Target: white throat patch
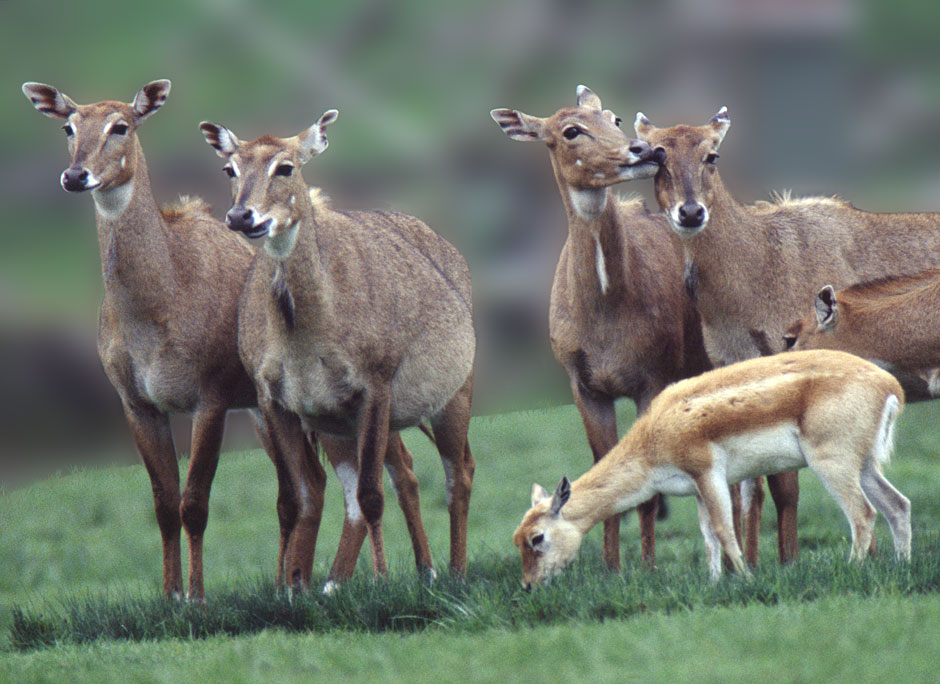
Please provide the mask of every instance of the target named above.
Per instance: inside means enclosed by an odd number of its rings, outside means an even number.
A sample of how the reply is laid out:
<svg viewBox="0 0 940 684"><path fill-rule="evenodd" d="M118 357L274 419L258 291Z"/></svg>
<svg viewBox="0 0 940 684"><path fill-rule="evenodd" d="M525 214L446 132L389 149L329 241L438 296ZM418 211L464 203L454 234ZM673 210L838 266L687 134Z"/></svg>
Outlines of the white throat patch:
<svg viewBox="0 0 940 684"><path fill-rule="evenodd" d="M578 190L573 188L569 190L569 195L573 208L580 218L584 220L596 220L606 207L607 201L607 188L600 188L582 189Z"/></svg>
<svg viewBox="0 0 940 684"><path fill-rule="evenodd" d="M299 220L291 226L279 234L269 236L264 243L264 249L273 258L280 260L286 259L291 253L296 242L297 235L299 224Z"/></svg>
<svg viewBox="0 0 940 684"><path fill-rule="evenodd" d="M132 197L135 183L131 180L121 185L111 189L106 190L92 189L92 196L94 200L97 212L103 217L107 219L115 219L125 212L128 206Z"/></svg>

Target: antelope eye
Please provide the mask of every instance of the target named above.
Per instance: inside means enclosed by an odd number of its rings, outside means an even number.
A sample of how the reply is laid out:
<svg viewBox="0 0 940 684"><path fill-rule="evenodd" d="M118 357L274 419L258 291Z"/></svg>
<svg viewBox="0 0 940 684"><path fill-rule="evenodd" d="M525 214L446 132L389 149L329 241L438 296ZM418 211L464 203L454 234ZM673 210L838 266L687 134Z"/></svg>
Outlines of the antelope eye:
<svg viewBox="0 0 940 684"><path fill-rule="evenodd" d="M710 153L705 156L704 162L708 164L714 164L720 156L716 153Z"/></svg>
<svg viewBox="0 0 940 684"><path fill-rule="evenodd" d="M620 117L616 117L614 121L614 124L618 127L620 127L622 123L622 119Z"/></svg>
<svg viewBox="0 0 940 684"><path fill-rule="evenodd" d="M236 174L232 166L227 165L223 167L223 170L228 177L233 179L236 175Z"/></svg>
<svg viewBox="0 0 940 684"><path fill-rule="evenodd" d="M567 139L572 140L582 133L581 129L576 126L570 126L565 128L563 132L563 136Z"/></svg>
<svg viewBox="0 0 940 684"><path fill-rule="evenodd" d="M74 132L73 128L70 124L66 123L66 124L62 126L62 128L67 136L72 136Z"/></svg>
<svg viewBox="0 0 940 684"><path fill-rule="evenodd" d="M796 335L788 335L783 335L784 347L785 350L791 350L794 346L797 339Z"/></svg>
<svg viewBox="0 0 940 684"><path fill-rule="evenodd" d="M112 126L109 133L122 136L126 134L129 128L127 124L118 123Z"/></svg>
<svg viewBox="0 0 940 684"><path fill-rule="evenodd" d="M534 548L539 545L544 541L544 534L540 533L541 534L534 535L530 540L530 547Z"/></svg>
<svg viewBox="0 0 940 684"><path fill-rule="evenodd" d="M282 164L277 166L275 170L275 175L287 177L291 176L294 169L294 166L291 164Z"/></svg>

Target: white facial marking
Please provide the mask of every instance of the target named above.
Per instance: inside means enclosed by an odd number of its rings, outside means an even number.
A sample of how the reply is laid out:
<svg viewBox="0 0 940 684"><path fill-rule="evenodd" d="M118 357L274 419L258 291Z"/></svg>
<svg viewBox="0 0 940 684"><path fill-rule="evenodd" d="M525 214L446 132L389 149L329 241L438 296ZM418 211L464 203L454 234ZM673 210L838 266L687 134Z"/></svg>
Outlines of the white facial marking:
<svg viewBox="0 0 940 684"><path fill-rule="evenodd" d="M595 252L596 270L602 294L606 295L609 285L609 280L606 268L605 260L601 244L598 236L594 235L595 247Z"/></svg>
<svg viewBox="0 0 940 684"><path fill-rule="evenodd" d="M606 188L588 189L575 189L573 188L569 190L569 196L576 213L582 220L594 220L603 212L606 207L607 201L607 193Z"/></svg>
<svg viewBox="0 0 940 684"><path fill-rule="evenodd" d="M125 169L126 167L126 156L122 155L121 159L120 160L120 165L121 169Z"/></svg>
<svg viewBox="0 0 940 684"><path fill-rule="evenodd" d="M346 506L346 516L351 522L356 522L363 518L357 499L358 479L358 471L348 463L340 463L334 468L343 490L344 499ZM326 593L326 586L323 591Z"/></svg>
<svg viewBox="0 0 940 684"><path fill-rule="evenodd" d="M594 175L595 178L602 179L606 176L605 175L603 172L596 172Z"/></svg>
<svg viewBox="0 0 940 684"><path fill-rule="evenodd" d="M106 219L115 219L124 213L132 198L135 183L131 180L119 186L105 190L93 189L92 194L97 212ZM89 185L100 185L100 180L89 173Z"/></svg>
<svg viewBox="0 0 940 684"><path fill-rule="evenodd" d="M575 166L581 167L582 165L583 167L583 162L580 158L575 160Z"/></svg>

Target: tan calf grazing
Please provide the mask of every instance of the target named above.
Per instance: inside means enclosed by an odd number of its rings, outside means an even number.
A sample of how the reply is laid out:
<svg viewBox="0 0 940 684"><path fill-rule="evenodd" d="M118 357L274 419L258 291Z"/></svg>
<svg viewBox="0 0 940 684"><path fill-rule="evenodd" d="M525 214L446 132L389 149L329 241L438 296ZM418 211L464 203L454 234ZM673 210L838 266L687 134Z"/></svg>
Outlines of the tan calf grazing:
<svg viewBox="0 0 940 684"><path fill-rule="evenodd" d="M613 451L572 484L563 479L552 496L538 485L533 486L532 505L513 536L522 556L524 586L542 582L559 573L575 556L585 533L603 519L633 507L656 493L696 496L710 575L716 580L722 572L722 549L738 572L749 574L733 530L729 483L807 466L817 475L845 513L852 531L851 560L862 560L870 548L877 508L889 522L897 557L909 560L911 539L910 504L881 474L881 465L889 460L894 423L903 403L903 390L893 376L861 358L838 351L809 351L748 360L678 382L660 393Z"/></svg>
<svg viewBox="0 0 940 684"><path fill-rule="evenodd" d="M266 136L244 143L224 127L205 122L200 126L207 140L226 161L225 170L232 180L234 202L225 219L229 228L265 240L246 283L239 314L238 345L243 362L257 385L260 410L269 429L283 474L299 493L301 525L289 542L285 570L291 583L307 586L323 500L323 469L311 473L302 455L305 430L315 429L328 446L328 454L341 473L347 509L348 544L339 551L330 574L330 585L351 575L366 530L371 537L375 572L387 572L380 526L384 501L380 471L400 441L395 432L429 418L444 465L451 526L450 568L465 573L467 517L474 465L467 441L475 344L469 270L461 254L417 219L393 212L346 212L333 209L318 191L309 192L300 167L327 148L325 129L338 115L331 109L306 131L289 139ZM432 571L426 540L415 547L418 566ZM417 524L417 483L411 476L414 510L408 525Z"/></svg>
<svg viewBox="0 0 940 684"><path fill-rule="evenodd" d="M737 202L723 185L717 166L718 149L731 124L724 107L706 125L657 128L641 113L636 118L636 132L652 146L661 166L655 180L656 197L674 231L680 236L702 320L706 349L716 367L784 350L783 336L791 322L803 316L806 304L826 282L838 288L887 276L909 274L940 266L940 214L884 214L863 212L836 198L778 199L749 205ZM798 482L795 473L778 475L769 481L777 508L779 554L782 561L797 556L796 517ZM758 486L749 517L747 547L748 562L757 562L757 527L763 490Z"/></svg>
<svg viewBox="0 0 940 684"><path fill-rule="evenodd" d="M551 297L549 320L552 351L568 374L572 391L583 421L595 462L609 452L618 441L614 399L628 396L642 415L655 395L671 382L703 372L710 367L703 347L700 324L694 305L684 290L682 251L663 216L650 214L642 200L622 201L608 187L630 179L651 177L658 170L645 143L628 139L619 128L620 120L612 111L602 109L600 98L587 87L578 86L576 106L561 108L551 117L539 118L511 109L495 109L490 114L512 140L543 142L548 148L558 187L568 216L569 234L558 261ZM643 561L654 564L654 530L657 502L655 498L639 507ZM619 568L619 517L604 521L604 557L609 568Z"/></svg>
<svg viewBox="0 0 940 684"><path fill-rule="evenodd" d="M238 297L254 252L243 240L225 230L199 199L187 200L175 207L159 209L152 194L146 163L137 134L138 127L162 106L170 90L170 81L160 80L145 85L130 104L112 101L80 106L50 85L24 83L23 92L42 114L63 120L71 161L61 176L61 186L69 192L90 191L95 207L104 293L100 311L98 350L105 371L121 398L128 424L151 480L157 518L163 542L163 592L178 597L182 594L180 527L185 527L189 543L189 598L204 598L202 549L211 483L217 466L226 410L255 405L255 390L240 361L233 336L236 326ZM190 413L193 419L191 460L185 488L181 498L179 471L169 420L170 413Z"/></svg>
<svg viewBox="0 0 940 684"><path fill-rule="evenodd" d="M792 349L836 349L852 353L870 360L894 373L908 372L926 378L931 396L938 395L936 367L940 367L940 270L931 270L916 275L885 279L855 285L837 292L830 284L823 287L816 296L814 313L792 324L785 335L785 344Z"/></svg>

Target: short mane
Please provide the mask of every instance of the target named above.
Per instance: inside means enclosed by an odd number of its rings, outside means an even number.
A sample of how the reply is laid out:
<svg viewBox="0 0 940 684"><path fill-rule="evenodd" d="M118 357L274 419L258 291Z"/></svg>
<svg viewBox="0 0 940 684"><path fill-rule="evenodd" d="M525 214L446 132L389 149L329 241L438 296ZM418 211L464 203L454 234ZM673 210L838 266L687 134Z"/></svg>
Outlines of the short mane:
<svg viewBox="0 0 940 684"><path fill-rule="evenodd" d="M199 218L211 218L211 206L200 197L184 195L180 195L176 202L169 203L160 208L161 214L165 221L172 222L195 220Z"/></svg>
<svg viewBox="0 0 940 684"><path fill-rule="evenodd" d="M756 209L767 212L775 211L786 208L809 207L824 205L843 207L851 207L850 203L837 196L826 196L792 197L792 189L786 189L782 191L772 191L769 200L759 200L753 204Z"/></svg>

